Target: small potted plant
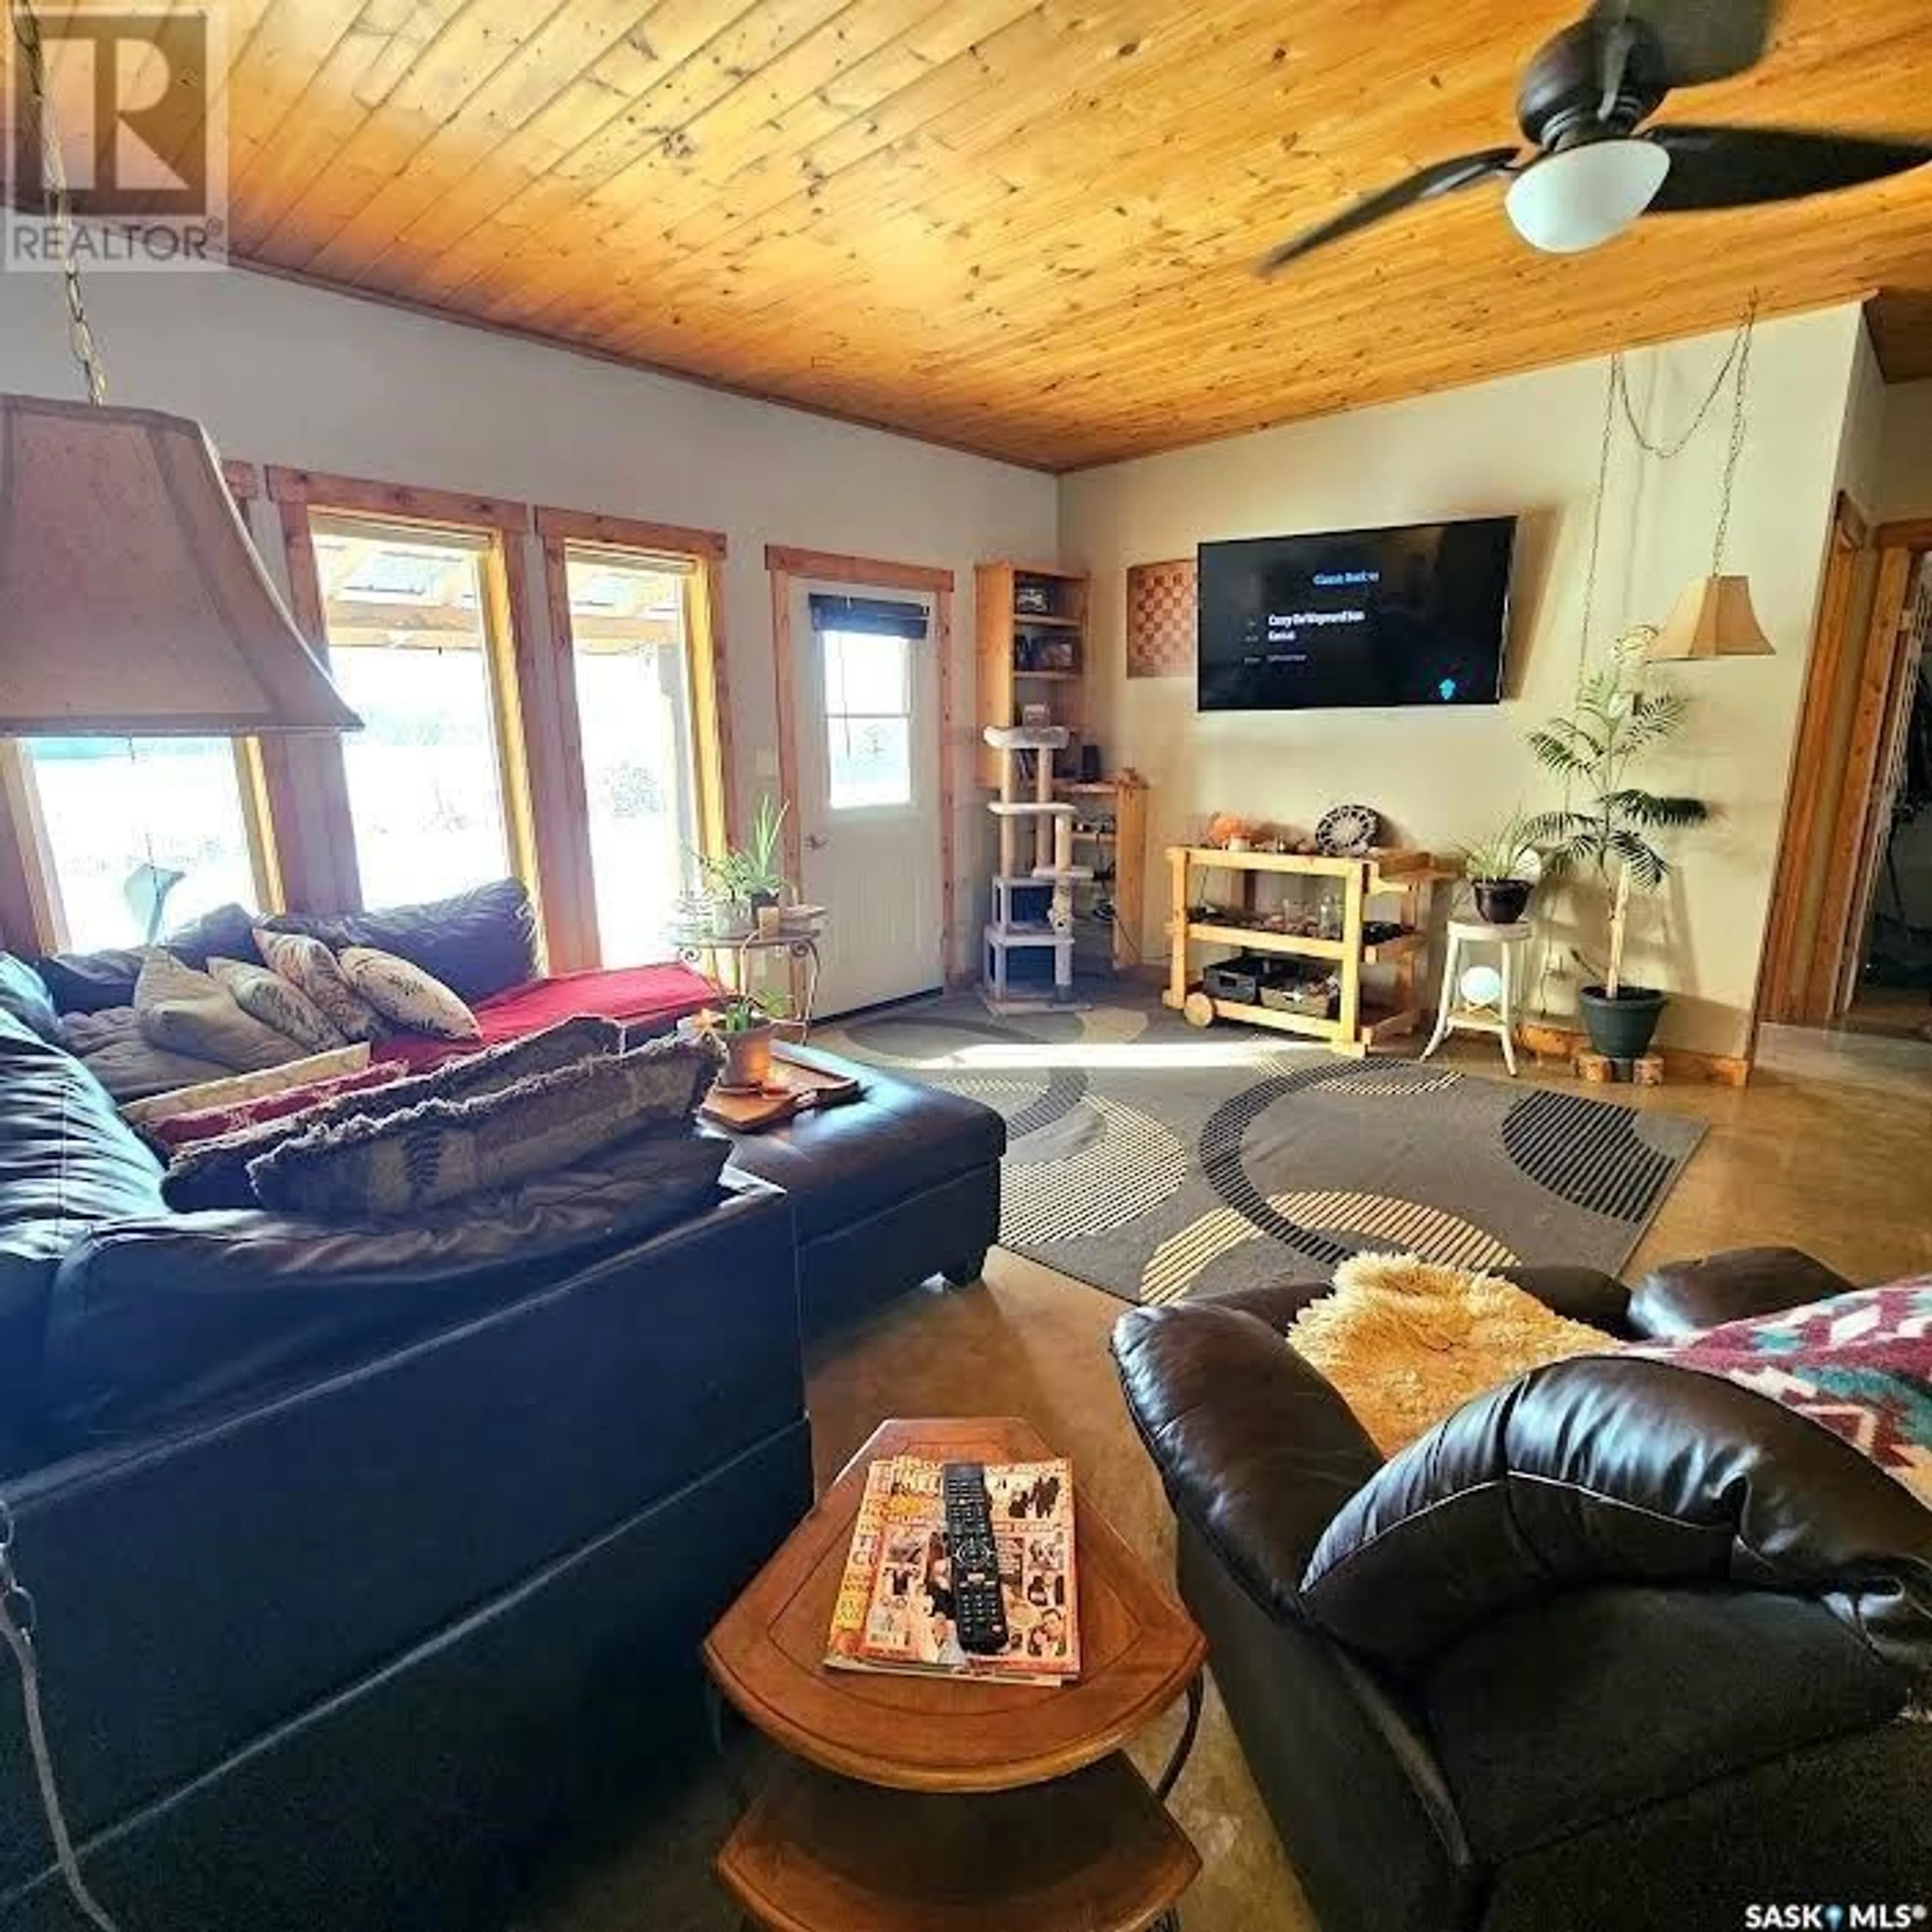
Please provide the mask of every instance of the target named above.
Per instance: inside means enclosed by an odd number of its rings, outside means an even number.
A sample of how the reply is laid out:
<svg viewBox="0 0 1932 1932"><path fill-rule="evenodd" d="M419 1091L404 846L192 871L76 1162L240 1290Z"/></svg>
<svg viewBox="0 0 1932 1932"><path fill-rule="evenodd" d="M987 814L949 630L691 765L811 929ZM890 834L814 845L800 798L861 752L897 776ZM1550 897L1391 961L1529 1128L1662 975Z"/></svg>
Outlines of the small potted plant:
<svg viewBox="0 0 1932 1932"><path fill-rule="evenodd" d="M1634 1059L1648 1052L1668 997L1662 990L1626 983L1622 973L1632 890L1655 891L1668 876L1669 864L1653 838L1656 832L1701 825L1712 816L1708 805L1694 797L1649 793L1629 783L1629 770L1641 753L1673 737L1683 722L1687 705L1679 693L1642 690L1637 680L1654 628L1640 626L1620 638L1607 664L1583 680L1574 716L1556 719L1529 740L1543 766L1564 779L1574 804L1532 818L1527 830L1543 853L1545 875L1564 877L1588 867L1614 885L1607 965L1601 982L1580 989L1579 1006L1593 1049L1612 1060Z"/></svg>
<svg viewBox="0 0 1932 1932"><path fill-rule="evenodd" d="M718 1082L727 1088L744 1091L763 1088L771 1078L772 1044L776 1022L789 1013L790 1000L783 994L760 995L746 992L728 994L722 1006L706 1015L705 1028L723 1048L724 1059Z"/></svg>
<svg viewBox="0 0 1932 1932"><path fill-rule="evenodd" d="M1510 926L1521 921L1542 869L1541 859L1531 833L1531 820L1519 810L1489 838L1462 848L1463 870L1482 921L1494 926Z"/></svg>
<svg viewBox="0 0 1932 1932"><path fill-rule="evenodd" d="M777 908L786 886L782 866L782 832L789 804L776 804L767 794L760 799L748 844L712 856L694 851L692 856L716 908L712 931L718 937L736 937L758 926L760 907Z"/></svg>

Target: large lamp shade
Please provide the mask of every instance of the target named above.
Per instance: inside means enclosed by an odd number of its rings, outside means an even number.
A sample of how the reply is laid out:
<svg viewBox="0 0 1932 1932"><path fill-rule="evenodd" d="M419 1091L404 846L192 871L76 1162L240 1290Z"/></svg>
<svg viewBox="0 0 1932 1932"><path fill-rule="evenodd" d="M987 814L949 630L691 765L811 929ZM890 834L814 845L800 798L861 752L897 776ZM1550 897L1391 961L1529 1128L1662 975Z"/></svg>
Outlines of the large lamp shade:
<svg viewBox="0 0 1932 1932"><path fill-rule="evenodd" d="M213 736L352 729L360 725L296 628L255 554L206 433L194 422L148 410L0 394L0 735Z"/></svg>
<svg viewBox="0 0 1932 1932"><path fill-rule="evenodd" d="M1752 604L1748 578L1741 575L1714 575L1694 580L1683 591L1647 655L1655 662L1691 662L1732 656L1773 656L1774 648L1759 622Z"/></svg>

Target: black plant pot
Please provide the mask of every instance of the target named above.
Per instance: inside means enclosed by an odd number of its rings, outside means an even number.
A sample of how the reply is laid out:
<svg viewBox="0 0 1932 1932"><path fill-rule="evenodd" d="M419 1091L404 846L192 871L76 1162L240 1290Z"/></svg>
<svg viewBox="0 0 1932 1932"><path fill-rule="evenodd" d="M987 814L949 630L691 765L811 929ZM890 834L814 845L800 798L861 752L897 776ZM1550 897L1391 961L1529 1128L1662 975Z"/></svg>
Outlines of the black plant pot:
<svg viewBox="0 0 1932 1932"><path fill-rule="evenodd" d="M1633 986L1623 986L1613 1000L1600 985L1582 988L1579 1002L1592 1048L1612 1060L1634 1060L1648 1052L1668 997L1660 991Z"/></svg>
<svg viewBox="0 0 1932 1932"><path fill-rule="evenodd" d="M1479 916L1491 925L1511 925L1522 920L1532 890L1532 882L1516 879L1479 879L1471 881Z"/></svg>

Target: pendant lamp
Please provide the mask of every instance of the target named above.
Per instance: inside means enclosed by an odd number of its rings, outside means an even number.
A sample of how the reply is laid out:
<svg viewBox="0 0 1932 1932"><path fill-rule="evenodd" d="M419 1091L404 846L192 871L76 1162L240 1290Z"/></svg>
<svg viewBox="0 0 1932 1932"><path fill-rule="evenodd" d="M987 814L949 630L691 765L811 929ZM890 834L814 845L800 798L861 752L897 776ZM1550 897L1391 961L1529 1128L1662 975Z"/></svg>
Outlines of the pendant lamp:
<svg viewBox="0 0 1932 1932"><path fill-rule="evenodd" d="M13 0L11 12L40 133L50 220L60 240L74 348L89 400L78 403L0 394L0 736L211 736L340 730L360 727L295 624L259 560L206 432L188 419L106 404L105 379L82 302L64 175L49 112L38 28L25 0Z"/></svg>

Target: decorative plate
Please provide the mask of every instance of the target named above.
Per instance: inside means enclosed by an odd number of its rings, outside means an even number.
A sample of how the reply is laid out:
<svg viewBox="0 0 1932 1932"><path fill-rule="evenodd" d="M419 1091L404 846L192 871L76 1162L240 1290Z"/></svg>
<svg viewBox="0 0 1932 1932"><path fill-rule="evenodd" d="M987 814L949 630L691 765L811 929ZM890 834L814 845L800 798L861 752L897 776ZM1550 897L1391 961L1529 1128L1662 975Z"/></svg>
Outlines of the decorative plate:
<svg viewBox="0 0 1932 1932"><path fill-rule="evenodd" d="M1357 856L1366 853L1376 840L1381 826L1378 814L1366 806L1357 804L1342 804L1330 808L1318 821L1316 840L1323 854L1335 856Z"/></svg>

